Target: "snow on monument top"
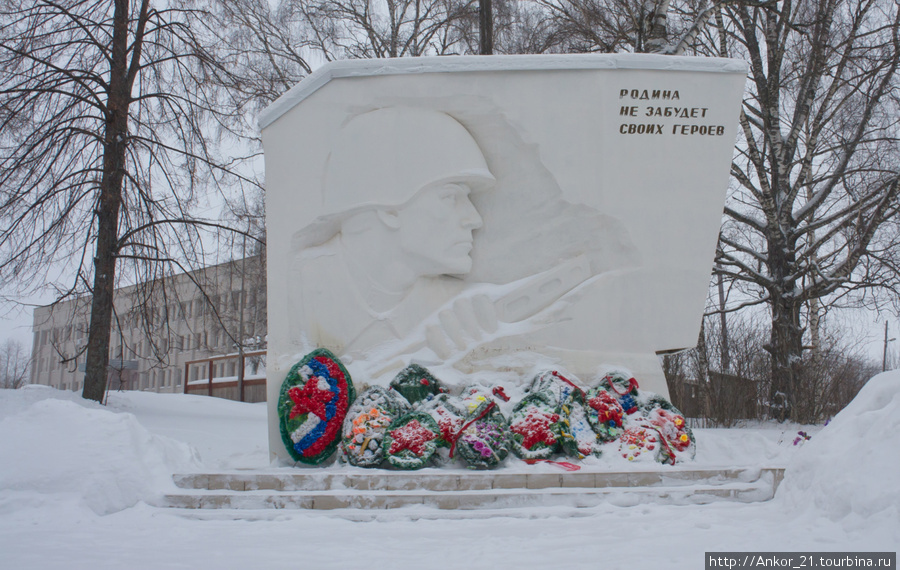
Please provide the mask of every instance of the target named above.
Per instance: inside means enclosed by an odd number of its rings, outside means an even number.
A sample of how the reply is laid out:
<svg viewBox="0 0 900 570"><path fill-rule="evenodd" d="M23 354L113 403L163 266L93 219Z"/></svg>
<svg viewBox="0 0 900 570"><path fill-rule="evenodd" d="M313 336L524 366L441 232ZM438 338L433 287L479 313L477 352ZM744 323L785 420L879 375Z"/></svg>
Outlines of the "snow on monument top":
<svg viewBox="0 0 900 570"><path fill-rule="evenodd" d="M355 77L432 73L459 73L513 71L542 71L588 69L649 69L658 70L731 73L746 75L749 66L743 60L727 58L709 58L647 54L542 54L538 55L450 56L437 56L402 58L388 58L332 61L317 69L263 110L258 117L259 128L264 129L280 117L333 79Z"/></svg>

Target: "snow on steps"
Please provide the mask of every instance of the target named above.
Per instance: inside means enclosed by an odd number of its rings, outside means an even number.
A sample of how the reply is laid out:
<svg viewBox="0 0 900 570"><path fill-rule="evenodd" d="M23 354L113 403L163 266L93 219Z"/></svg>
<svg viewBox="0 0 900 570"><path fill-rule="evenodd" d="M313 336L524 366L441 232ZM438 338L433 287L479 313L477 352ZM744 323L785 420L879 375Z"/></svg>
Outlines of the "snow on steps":
<svg viewBox="0 0 900 570"><path fill-rule="evenodd" d="M605 472L600 471L512 473L495 472L447 473L376 471L357 473L299 473L295 471L210 473L174 475L175 484L184 491L166 495L161 506L185 509L239 509L243 510L294 509L330 510L341 509L388 509L411 505L421 505L442 510L514 510L519 507L554 506L585 508L605 504L624 506L652 502L671 504L703 504L723 500L757 502L771 499L783 476L784 468L698 469L663 468L655 471Z"/></svg>

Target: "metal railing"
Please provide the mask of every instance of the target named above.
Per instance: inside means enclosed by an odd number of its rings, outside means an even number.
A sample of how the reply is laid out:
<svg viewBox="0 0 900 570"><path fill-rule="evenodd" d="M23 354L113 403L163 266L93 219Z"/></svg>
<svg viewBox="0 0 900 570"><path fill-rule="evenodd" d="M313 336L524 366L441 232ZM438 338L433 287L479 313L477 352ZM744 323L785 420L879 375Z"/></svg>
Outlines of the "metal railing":
<svg viewBox="0 0 900 570"><path fill-rule="evenodd" d="M213 390L215 377L215 364L219 362L237 360L237 378L238 400L242 402L245 401L245 387L250 383L266 383L264 378L245 379L246 359L267 355L267 350L241 352L184 362L184 394L202 392L205 386L208 397L213 395ZM207 372L206 384L198 381L190 381L190 372L192 367L198 365L205 365Z"/></svg>

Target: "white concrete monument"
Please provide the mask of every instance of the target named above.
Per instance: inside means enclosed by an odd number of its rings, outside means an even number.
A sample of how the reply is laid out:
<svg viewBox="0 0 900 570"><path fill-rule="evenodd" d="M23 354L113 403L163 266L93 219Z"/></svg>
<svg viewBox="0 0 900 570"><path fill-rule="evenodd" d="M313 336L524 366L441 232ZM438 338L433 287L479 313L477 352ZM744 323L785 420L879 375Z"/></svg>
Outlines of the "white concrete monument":
<svg viewBox="0 0 900 570"><path fill-rule="evenodd" d="M342 359L357 383L385 384L410 361L429 367L451 386L477 374L528 381L534 368L555 366L588 380L609 364L629 368L648 390L668 395L657 353L694 346L698 336L727 185L747 65L737 60L641 55L570 55L420 58L336 62L319 69L269 107L260 118L266 162L269 313L268 401L274 411L282 381L292 365L315 347L328 348ZM273 450L281 447L275 418Z"/></svg>

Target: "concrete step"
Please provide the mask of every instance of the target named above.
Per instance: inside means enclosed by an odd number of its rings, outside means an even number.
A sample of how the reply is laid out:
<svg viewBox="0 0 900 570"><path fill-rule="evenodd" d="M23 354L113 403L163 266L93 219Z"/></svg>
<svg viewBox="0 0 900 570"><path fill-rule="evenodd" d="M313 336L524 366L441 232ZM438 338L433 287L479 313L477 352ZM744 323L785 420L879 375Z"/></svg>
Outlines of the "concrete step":
<svg viewBox="0 0 900 570"><path fill-rule="evenodd" d="M557 473L489 472L448 472L432 471L404 472L373 470L346 472L301 472L286 470L183 474L175 476L175 483L183 491L166 495L161 506L184 509L239 509L243 510L300 509L327 511L346 509L388 509L416 505L442 510L509 509L547 505L583 508L606 504L624 506L649 502L662 502L674 504L702 504L722 500L757 502L771 499L784 474L782 468L700 469L669 468L650 471L619 472L585 471Z"/></svg>

